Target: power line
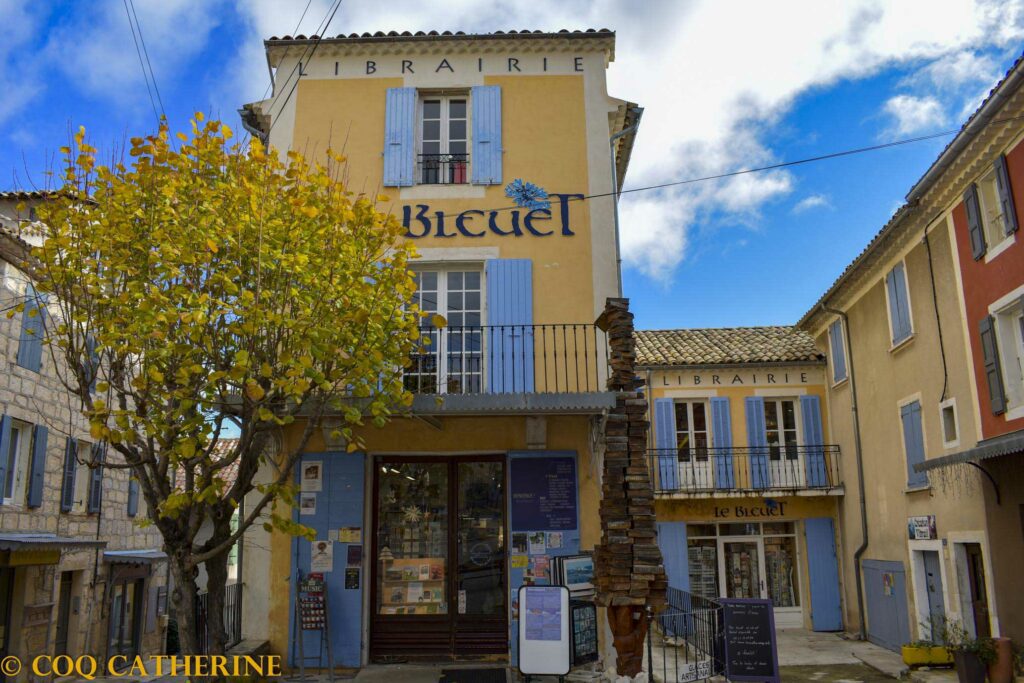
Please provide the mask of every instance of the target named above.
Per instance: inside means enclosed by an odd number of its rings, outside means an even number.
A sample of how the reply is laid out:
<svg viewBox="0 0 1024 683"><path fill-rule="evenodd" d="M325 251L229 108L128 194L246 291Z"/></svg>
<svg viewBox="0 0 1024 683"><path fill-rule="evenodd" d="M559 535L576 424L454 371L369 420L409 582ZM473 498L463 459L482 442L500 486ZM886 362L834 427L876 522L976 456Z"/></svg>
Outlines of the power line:
<svg viewBox="0 0 1024 683"><path fill-rule="evenodd" d="M166 113L158 87L154 71L152 67L143 35L140 22L138 18L134 4L134 0L128 0L138 31L138 35L149 71L155 93L164 119L166 119Z"/></svg>
<svg viewBox="0 0 1024 683"><path fill-rule="evenodd" d="M876 151L953 135L960 133L962 129L952 129L926 135L896 140L869 146L843 150L806 158L763 166L717 174L684 179L616 191L571 197L567 201L573 202L640 192L734 177L749 174L779 169ZM990 120L988 124L998 124L1024 120L1024 114L1007 118ZM490 212L499 212L524 209L525 207L515 205L486 210ZM441 218L455 217L460 214L440 214Z"/></svg>
<svg viewBox="0 0 1024 683"><path fill-rule="evenodd" d="M341 5L342 0L336 0L333 10L329 10L330 14L326 21L318 30L318 34L308 58L305 55L305 48L302 57L298 60L289 77L290 78L302 64L302 59L306 59L311 60L320 44L322 40L323 36ZM300 72L284 100L278 109L279 113L284 109L297 86L302 74ZM269 141L269 136L277 122L282 117L278 116L272 119L271 124L267 132L267 136ZM272 111L277 98L275 95L275 100L271 104L268 110Z"/></svg>
<svg viewBox="0 0 1024 683"><path fill-rule="evenodd" d="M142 51L141 51L138 37L136 35L136 28L132 18L132 14L129 9L127 0L122 0L126 13L128 19L140 65L142 71L153 112L159 123L160 121L160 112L157 111L157 104L150 83L149 74L143 61ZM162 102L161 104L161 112L162 110Z"/></svg>

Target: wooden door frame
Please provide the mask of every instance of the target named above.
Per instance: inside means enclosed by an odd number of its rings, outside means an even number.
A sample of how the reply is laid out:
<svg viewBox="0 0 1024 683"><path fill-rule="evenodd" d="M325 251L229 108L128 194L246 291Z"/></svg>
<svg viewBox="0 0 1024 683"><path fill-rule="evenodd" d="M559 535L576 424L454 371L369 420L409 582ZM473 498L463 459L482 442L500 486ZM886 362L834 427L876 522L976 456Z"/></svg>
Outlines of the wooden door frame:
<svg viewBox="0 0 1024 683"><path fill-rule="evenodd" d="M504 629L507 634L510 622L508 549L510 541L508 500L509 490L509 456L507 452L486 452L426 453L377 453L368 455L373 474L371 481L370 542L371 556L369 602L368 650L372 652L375 635L375 622L407 623L415 631L428 630L431 624L446 628L448 632L447 657L457 657L455 637L459 615L457 611L458 529L458 463L463 462L498 462L502 464L503 494L502 504L504 544L503 555L505 608L503 612ZM422 463L447 465L447 503L448 507L446 575L445 580L447 611L444 615L382 615L378 613L379 607L379 517L380 467L389 463ZM433 658L446 658L443 653Z"/></svg>

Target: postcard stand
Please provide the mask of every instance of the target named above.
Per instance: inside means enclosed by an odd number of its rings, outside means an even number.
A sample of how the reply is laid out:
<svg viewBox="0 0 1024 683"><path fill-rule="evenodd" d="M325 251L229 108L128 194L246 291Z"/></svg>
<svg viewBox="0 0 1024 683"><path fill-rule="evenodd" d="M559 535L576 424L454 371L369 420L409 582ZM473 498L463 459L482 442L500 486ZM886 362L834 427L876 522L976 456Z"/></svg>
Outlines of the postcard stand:
<svg viewBox="0 0 1024 683"><path fill-rule="evenodd" d="M323 670L323 656L326 652L328 680L333 683L334 663L330 640L327 592L327 587L321 574L310 574L304 579L301 574L297 577L293 637L292 660L298 663L300 674L299 681L316 680L315 676L306 677L305 666L308 661L315 661L318 668ZM317 631L320 635L318 650L315 655L306 655L304 649L305 634L309 631ZM296 657L296 644L299 650Z"/></svg>

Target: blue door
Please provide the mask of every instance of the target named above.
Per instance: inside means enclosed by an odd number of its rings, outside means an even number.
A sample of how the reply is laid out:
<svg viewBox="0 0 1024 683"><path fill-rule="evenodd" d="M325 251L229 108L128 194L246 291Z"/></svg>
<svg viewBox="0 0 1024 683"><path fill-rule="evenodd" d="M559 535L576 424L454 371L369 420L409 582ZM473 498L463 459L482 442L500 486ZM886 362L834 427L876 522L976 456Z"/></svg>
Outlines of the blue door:
<svg viewBox="0 0 1024 683"><path fill-rule="evenodd" d="M827 518L808 518L804 524L808 557L808 567L810 583L812 627L814 631L839 631L843 628L839 584L838 567L833 519Z"/></svg>
<svg viewBox="0 0 1024 683"><path fill-rule="evenodd" d="M895 651L910 641L909 619L906 592L906 580L903 562L876 560L864 560L862 565L867 618L867 633L870 641L885 648Z"/></svg>
<svg viewBox="0 0 1024 683"><path fill-rule="evenodd" d="M925 587L927 596L929 627L933 639L939 636L946 619L939 554L937 551L923 551L922 556L924 568Z"/></svg>

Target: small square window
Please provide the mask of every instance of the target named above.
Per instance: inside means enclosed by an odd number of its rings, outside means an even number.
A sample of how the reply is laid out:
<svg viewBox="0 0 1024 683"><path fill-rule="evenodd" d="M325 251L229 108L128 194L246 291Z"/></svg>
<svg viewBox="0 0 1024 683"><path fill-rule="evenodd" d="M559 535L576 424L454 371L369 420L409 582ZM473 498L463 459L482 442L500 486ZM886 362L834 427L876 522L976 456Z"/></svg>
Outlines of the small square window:
<svg viewBox="0 0 1024 683"><path fill-rule="evenodd" d="M958 418L954 398L940 404L941 418L941 424L944 444L947 448L959 443L958 424Z"/></svg>

